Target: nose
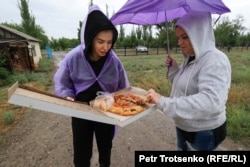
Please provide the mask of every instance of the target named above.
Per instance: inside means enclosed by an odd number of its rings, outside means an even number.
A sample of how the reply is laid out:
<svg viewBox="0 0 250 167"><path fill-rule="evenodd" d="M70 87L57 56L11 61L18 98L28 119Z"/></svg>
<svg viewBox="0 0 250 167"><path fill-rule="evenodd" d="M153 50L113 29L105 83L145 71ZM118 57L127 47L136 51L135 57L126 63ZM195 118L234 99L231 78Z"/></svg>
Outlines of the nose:
<svg viewBox="0 0 250 167"><path fill-rule="evenodd" d="M108 50L109 48L109 44L105 43L103 45L103 49Z"/></svg>
<svg viewBox="0 0 250 167"><path fill-rule="evenodd" d="M180 47L183 41L181 40L183 39L178 39L178 44Z"/></svg>

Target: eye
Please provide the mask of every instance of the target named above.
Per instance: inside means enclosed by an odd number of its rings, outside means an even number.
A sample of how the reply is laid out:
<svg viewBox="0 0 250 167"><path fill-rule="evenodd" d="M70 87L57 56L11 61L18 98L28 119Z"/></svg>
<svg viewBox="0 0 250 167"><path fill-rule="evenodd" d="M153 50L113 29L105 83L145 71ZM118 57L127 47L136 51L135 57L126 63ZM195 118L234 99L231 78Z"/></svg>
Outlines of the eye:
<svg viewBox="0 0 250 167"><path fill-rule="evenodd" d="M181 38L184 40L186 40L190 38L186 35L182 35Z"/></svg>
<svg viewBox="0 0 250 167"><path fill-rule="evenodd" d="M96 41L100 44L104 43L104 41L102 40L98 40Z"/></svg>

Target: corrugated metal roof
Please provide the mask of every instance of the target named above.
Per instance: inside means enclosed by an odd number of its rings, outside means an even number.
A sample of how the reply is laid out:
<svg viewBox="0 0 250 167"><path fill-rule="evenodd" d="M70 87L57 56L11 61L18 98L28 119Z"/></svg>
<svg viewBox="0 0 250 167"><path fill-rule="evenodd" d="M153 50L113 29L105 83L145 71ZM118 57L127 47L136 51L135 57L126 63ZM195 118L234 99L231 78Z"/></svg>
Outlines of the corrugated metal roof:
<svg viewBox="0 0 250 167"><path fill-rule="evenodd" d="M15 34L27 40L39 42L40 42L42 41L38 39L24 33L12 28L8 27L4 25L0 24L0 28L4 29L5 30Z"/></svg>

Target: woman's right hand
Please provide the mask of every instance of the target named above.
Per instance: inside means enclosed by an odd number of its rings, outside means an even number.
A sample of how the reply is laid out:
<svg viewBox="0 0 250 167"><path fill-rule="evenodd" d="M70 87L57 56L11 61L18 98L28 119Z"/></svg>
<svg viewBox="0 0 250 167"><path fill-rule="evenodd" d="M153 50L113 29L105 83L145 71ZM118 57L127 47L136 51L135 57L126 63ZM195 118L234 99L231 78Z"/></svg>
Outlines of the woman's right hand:
<svg viewBox="0 0 250 167"><path fill-rule="evenodd" d="M166 67L170 67L176 65L176 60L169 55L167 55L165 61L165 63Z"/></svg>

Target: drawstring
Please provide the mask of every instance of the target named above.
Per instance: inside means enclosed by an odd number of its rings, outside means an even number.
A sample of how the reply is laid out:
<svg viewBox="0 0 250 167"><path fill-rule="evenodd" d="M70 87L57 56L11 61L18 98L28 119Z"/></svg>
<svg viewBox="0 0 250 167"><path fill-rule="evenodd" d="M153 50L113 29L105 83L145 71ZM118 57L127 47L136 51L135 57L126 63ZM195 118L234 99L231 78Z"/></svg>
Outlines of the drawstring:
<svg viewBox="0 0 250 167"><path fill-rule="evenodd" d="M190 78L194 68L196 65L196 64L195 62L192 68L190 73L189 74L186 86L185 91L185 97L187 94L187 90Z"/></svg>

